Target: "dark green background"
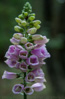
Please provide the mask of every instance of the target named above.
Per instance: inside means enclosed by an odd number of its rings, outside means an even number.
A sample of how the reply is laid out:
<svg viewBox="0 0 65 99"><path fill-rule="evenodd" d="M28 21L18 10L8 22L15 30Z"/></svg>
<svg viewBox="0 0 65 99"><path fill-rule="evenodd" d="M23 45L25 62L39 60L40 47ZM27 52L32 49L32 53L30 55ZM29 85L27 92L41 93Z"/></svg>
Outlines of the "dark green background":
<svg viewBox="0 0 65 99"><path fill-rule="evenodd" d="M50 52L51 56L51 58L46 60L47 64L48 65L43 66L43 71L45 72L45 76L47 80L46 85L47 88L41 92L35 93L31 96L28 96L28 99L65 99L65 0L0 0L0 99L23 99L23 96L18 95L14 95L11 90L14 84L20 82L17 80L2 80L1 77L3 73L4 70L15 71L17 70L13 69L10 69L4 62L5 58L4 57L5 53L7 50L9 45L11 44L9 40L15 32L13 27L16 25L15 18L16 17L20 14L24 4L28 1L30 2L33 8L33 12L37 13L36 14L36 19L40 19L42 22L41 27L38 31L38 33L43 34L41 35L46 35L50 40L50 41L47 45L48 51Z"/></svg>

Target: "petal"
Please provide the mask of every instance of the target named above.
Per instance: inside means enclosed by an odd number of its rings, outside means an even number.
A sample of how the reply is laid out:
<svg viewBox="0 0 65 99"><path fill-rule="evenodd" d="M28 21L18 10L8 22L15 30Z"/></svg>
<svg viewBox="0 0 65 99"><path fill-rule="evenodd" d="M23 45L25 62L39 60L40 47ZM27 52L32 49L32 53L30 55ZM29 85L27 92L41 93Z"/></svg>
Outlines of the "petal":
<svg viewBox="0 0 65 99"><path fill-rule="evenodd" d="M16 67L16 65L17 61L15 60L8 59L4 62L11 68Z"/></svg>
<svg viewBox="0 0 65 99"><path fill-rule="evenodd" d="M9 79L13 79L17 77L17 74L12 72L4 71L3 76L2 74L2 79L6 79L4 78Z"/></svg>
<svg viewBox="0 0 65 99"><path fill-rule="evenodd" d="M36 83L31 86L36 92L37 92L41 91L47 87L42 83Z"/></svg>

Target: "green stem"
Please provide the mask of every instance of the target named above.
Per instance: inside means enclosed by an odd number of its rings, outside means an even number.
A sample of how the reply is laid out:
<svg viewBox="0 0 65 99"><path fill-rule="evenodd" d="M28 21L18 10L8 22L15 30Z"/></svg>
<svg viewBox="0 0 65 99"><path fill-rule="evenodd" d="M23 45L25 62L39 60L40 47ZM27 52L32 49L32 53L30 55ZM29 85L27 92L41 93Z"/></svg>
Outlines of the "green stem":
<svg viewBox="0 0 65 99"><path fill-rule="evenodd" d="M26 85L26 80L25 82L26 73L24 73L24 88ZM24 92L24 99L27 99L27 96Z"/></svg>

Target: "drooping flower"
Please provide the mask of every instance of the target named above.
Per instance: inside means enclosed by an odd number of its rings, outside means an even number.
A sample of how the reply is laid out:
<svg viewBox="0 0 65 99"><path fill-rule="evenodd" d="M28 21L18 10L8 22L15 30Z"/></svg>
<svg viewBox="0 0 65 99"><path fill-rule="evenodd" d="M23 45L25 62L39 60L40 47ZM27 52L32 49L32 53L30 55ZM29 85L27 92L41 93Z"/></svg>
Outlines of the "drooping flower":
<svg viewBox="0 0 65 99"><path fill-rule="evenodd" d="M10 39L10 42L15 45L18 45L20 42L20 40L13 37Z"/></svg>
<svg viewBox="0 0 65 99"><path fill-rule="evenodd" d="M19 69L21 63L19 62L18 61L15 68L18 69Z"/></svg>
<svg viewBox="0 0 65 99"><path fill-rule="evenodd" d="M17 74L12 72L4 71L3 76L2 74L2 79L13 79L17 78Z"/></svg>
<svg viewBox="0 0 65 99"><path fill-rule="evenodd" d="M16 67L17 61L14 59L8 59L4 62L11 68Z"/></svg>
<svg viewBox="0 0 65 99"><path fill-rule="evenodd" d="M34 90L34 91L38 92L41 91L47 87L42 83L35 83L31 86Z"/></svg>
<svg viewBox="0 0 65 99"><path fill-rule="evenodd" d="M26 82L33 82L35 79L35 75L31 72L29 72L26 77L26 79L25 77Z"/></svg>
<svg viewBox="0 0 65 99"><path fill-rule="evenodd" d="M25 48L28 50L32 50L31 49L35 48L36 45L33 45L33 43L28 42L25 44Z"/></svg>
<svg viewBox="0 0 65 99"><path fill-rule="evenodd" d="M43 36L43 39L41 40L35 40L34 43L39 45L43 45L47 43L47 42L50 40L45 37L47 36Z"/></svg>
<svg viewBox="0 0 65 99"><path fill-rule="evenodd" d="M20 50L24 50L24 48L22 46L18 45L11 45L5 55L6 58L10 58L13 54L13 56L17 56L18 57Z"/></svg>
<svg viewBox="0 0 65 99"><path fill-rule="evenodd" d="M47 51L46 47L44 46L41 47L33 50L30 52L40 58L45 58L43 59L50 57L50 55Z"/></svg>
<svg viewBox="0 0 65 99"><path fill-rule="evenodd" d="M23 91L24 87L25 86L21 84L17 84L13 86L12 92L15 94L19 94Z"/></svg>
<svg viewBox="0 0 65 99"><path fill-rule="evenodd" d="M27 59L27 64L32 66L36 66L39 65L38 57L36 55L32 55L28 58Z"/></svg>
<svg viewBox="0 0 65 99"><path fill-rule="evenodd" d="M19 67L22 72L26 72L28 68L27 64L24 62L22 62Z"/></svg>
<svg viewBox="0 0 65 99"><path fill-rule="evenodd" d="M46 79L44 77L38 76L39 77L35 77L35 82L41 83L46 82Z"/></svg>
<svg viewBox="0 0 65 99"><path fill-rule="evenodd" d="M35 76L36 77L41 76L39 77L44 77L44 73L42 69L41 68L37 68L37 69L32 70L32 72Z"/></svg>
<svg viewBox="0 0 65 99"><path fill-rule="evenodd" d="M11 39L10 40L12 44L17 45L20 43L21 37L22 37L24 36L20 33L15 33Z"/></svg>
<svg viewBox="0 0 65 99"><path fill-rule="evenodd" d="M26 86L24 89L25 94L28 95L32 95L34 91L30 86Z"/></svg>
<svg viewBox="0 0 65 99"><path fill-rule="evenodd" d="M19 54L19 57L22 59L27 59L28 55L28 51L24 50L21 50Z"/></svg>

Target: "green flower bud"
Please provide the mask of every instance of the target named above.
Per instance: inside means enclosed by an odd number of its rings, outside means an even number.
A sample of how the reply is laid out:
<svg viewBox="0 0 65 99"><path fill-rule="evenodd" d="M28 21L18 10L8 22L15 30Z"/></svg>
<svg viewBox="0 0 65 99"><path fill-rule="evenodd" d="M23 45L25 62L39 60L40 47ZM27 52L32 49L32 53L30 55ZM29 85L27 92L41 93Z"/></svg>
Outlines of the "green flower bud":
<svg viewBox="0 0 65 99"><path fill-rule="evenodd" d="M24 16L28 16L28 12L24 12Z"/></svg>
<svg viewBox="0 0 65 99"><path fill-rule="evenodd" d="M33 28L28 29L27 33L32 34L36 33L37 29L35 27Z"/></svg>
<svg viewBox="0 0 65 99"><path fill-rule="evenodd" d="M18 32L20 32L21 28L22 27L17 26L14 26L14 30Z"/></svg>
<svg viewBox="0 0 65 99"><path fill-rule="evenodd" d="M19 23L17 24L21 27L22 26L21 23Z"/></svg>
<svg viewBox="0 0 65 99"><path fill-rule="evenodd" d="M23 34L17 33L16 33L12 36L16 39L21 39L22 35Z"/></svg>
<svg viewBox="0 0 65 99"><path fill-rule="evenodd" d="M33 21L35 18L35 16L30 16L28 19L31 21Z"/></svg>
<svg viewBox="0 0 65 99"><path fill-rule="evenodd" d="M14 26L14 30L18 32L23 32L23 28L22 28L19 26Z"/></svg>
<svg viewBox="0 0 65 99"><path fill-rule="evenodd" d="M43 40L43 36L38 34L34 35L32 35L32 39L35 40Z"/></svg>
<svg viewBox="0 0 65 99"><path fill-rule="evenodd" d="M36 26L42 23L41 22L40 20L36 20L34 21L33 22L34 26Z"/></svg>
<svg viewBox="0 0 65 99"><path fill-rule="evenodd" d="M27 43L27 38L23 37L22 37L20 42L23 44Z"/></svg>
<svg viewBox="0 0 65 99"><path fill-rule="evenodd" d="M21 19L24 19L23 13L22 15L21 13L18 17Z"/></svg>
<svg viewBox="0 0 65 99"><path fill-rule="evenodd" d="M33 12L31 11L33 10L29 10L29 13Z"/></svg>
<svg viewBox="0 0 65 99"><path fill-rule="evenodd" d="M30 16L35 16L35 13L31 13Z"/></svg>
<svg viewBox="0 0 65 99"><path fill-rule="evenodd" d="M15 18L15 20L17 23L21 23L22 20L19 18Z"/></svg>
<svg viewBox="0 0 65 99"><path fill-rule="evenodd" d="M27 23L24 19L21 23L22 26L26 26L27 24Z"/></svg>
<svg viewBox="0 0 65 99"><path fill-rule="evenodd" d="M38 29L42 26L38 25L34 27L38 28L36 29Z"/></svg>

